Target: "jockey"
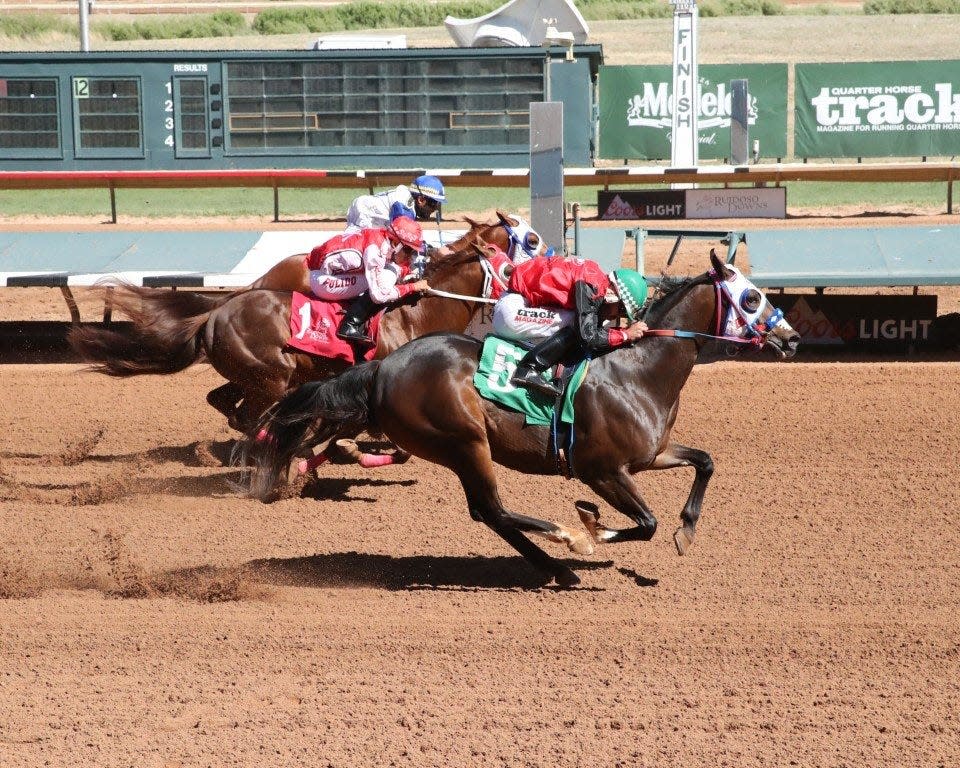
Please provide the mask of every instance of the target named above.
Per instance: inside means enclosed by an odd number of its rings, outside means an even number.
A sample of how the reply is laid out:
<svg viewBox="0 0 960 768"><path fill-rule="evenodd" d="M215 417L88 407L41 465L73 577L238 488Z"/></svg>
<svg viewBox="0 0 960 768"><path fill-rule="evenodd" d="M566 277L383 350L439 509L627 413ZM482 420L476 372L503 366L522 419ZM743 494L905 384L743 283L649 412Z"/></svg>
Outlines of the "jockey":
<svg viewBox="0 0 960 768"><path fill-rule="evenodd" d="M394 219L384 228L368 228L359 232L336 235L312 250L306 261L310 276L311 291L320 299L338 301L355 297L338 328L336 335L343 340L371 345L374 341L365 334L364 325L379 309L381 305L395 301L412 293L422 293L429 289L427 282L421 279L401 284L400 280L410 274L410 262L423 246L422 232L419 223L409 218L401 216Z"/></svg>
<svg viewBox="0 0 960 768"><path fill-rule="evenodd" d="M423 175L416 178L409 186L399 185L394 189L374 194L362 195L354 199L347 213L347 223L346 232L354 232L373 227L384 227L397 216L398 205L407 210L412 218L423 221L431 219L440 212L442 202L446 202L444 186L436 176Z"/></svg>
<svg viewBox="0 0 960 768"><path fill-rule="evenodd" d="M542 318L531 318L529 308L549 308L550 315L546 321L553 333L534 347L522 358L510 380L512 385L536 390L552 396L563 394L559 384L545 380L540 374L559 361L577 346L590 350L602 350L614 348L642 337L648 326L637 318L647 295L646 281L640 273L629 269L617 269L606 275L597 263L589 260L554 257L536 259L514 266L508 281L508 291L494 310L495 327L505 311L526 315L534 325L543 323ZM631 325L624 329L604 327L603 322L618 318L621 304ZM516 328L524 325L523 319L512 318L506 323Z"/></svg>

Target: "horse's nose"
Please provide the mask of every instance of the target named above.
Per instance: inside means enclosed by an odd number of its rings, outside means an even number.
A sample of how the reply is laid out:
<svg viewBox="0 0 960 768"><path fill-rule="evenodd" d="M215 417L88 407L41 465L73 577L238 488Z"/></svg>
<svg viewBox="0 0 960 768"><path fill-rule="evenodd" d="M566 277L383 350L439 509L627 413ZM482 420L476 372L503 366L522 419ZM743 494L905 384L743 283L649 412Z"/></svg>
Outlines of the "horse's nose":
<svg viewBox="0 0 960 768"><path fill-rule="evenodd" d="M796 353L801 339L801 337L798 333L794 332L786 338L786 347L792 357Z"/></svg>

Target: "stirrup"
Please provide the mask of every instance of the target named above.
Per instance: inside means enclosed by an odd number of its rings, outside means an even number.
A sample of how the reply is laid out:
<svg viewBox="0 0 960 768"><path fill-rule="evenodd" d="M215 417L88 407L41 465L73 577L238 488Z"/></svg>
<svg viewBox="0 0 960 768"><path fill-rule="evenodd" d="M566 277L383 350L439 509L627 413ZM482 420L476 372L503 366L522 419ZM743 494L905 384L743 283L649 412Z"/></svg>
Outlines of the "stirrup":
<svg viewBox="0 0 960 768"><path fill-rule="evenodd" d="M336 332L336 336L342 340L370 346L374 343L373 339L366 335L362 328L358 328L354 326L340 327Z"/></svg>
<svg viewBox="0 0 960 768"><path fill-rule="evenodd" d="M563 392L562 387L554 382L546 380L534 370L529 368L523 370L517 369L510 380L510 384L520 387L539 392L552 398L559 397Z"/></svg>

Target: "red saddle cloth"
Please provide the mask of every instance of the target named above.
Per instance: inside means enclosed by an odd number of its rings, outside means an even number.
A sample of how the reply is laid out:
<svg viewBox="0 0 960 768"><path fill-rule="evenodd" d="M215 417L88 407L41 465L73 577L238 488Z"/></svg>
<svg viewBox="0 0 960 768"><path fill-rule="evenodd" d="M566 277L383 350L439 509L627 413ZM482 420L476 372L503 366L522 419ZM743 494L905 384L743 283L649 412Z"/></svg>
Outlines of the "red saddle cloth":
<svg viewBox="0 0 960 768"><path fill-rule="evenodd" d="M308 353L327 358L343 360L351 364L357 363L353 345L336 337L336 330L345 313L345 307L342 303L315 299L302 293L293 292L291 302L290 325L291 336L287 342L287 345ZM383 313L379 313L370 320L368 334L376 341L378 335L380 318ZM363 360L369 360L373 358L376 348L375 344L363 352Z"/></svg>

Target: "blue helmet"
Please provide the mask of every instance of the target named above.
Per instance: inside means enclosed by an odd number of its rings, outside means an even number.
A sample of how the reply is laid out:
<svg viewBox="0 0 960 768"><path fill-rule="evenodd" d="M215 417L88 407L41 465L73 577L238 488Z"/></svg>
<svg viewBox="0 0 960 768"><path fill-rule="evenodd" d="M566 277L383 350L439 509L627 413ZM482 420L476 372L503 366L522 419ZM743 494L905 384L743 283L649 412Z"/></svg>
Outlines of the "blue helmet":
<svg viewBox="0 0 960 768"><path fill-rule="evenodd" d="M416 178L410 186L411 193L422 195L439 203L446 203L445 191L442 183L437 177L430 175L423 175Z"/></svg>
<svg viewBox="0 0 960 768"><path fill-rule="evenodd" d="M399 217L404 217L412 219L416 219L414 211L407 207L401 202L397 201L392 204L389 211L389 220L392 221Z"/></svg>

